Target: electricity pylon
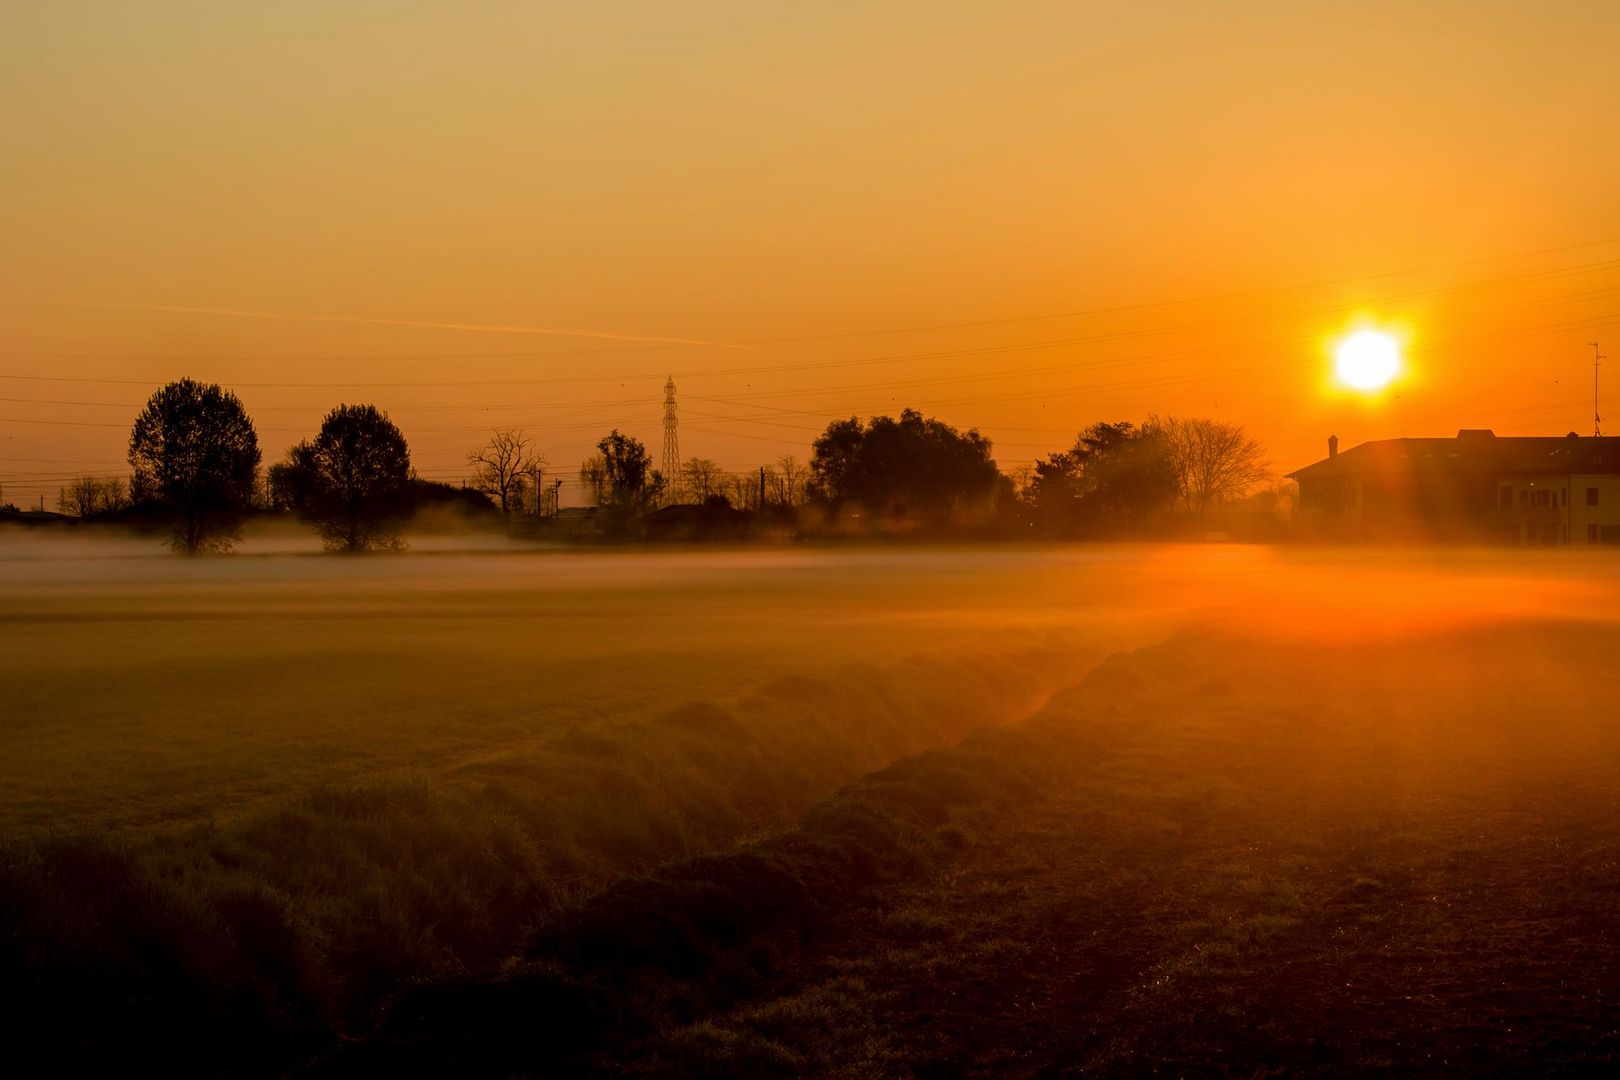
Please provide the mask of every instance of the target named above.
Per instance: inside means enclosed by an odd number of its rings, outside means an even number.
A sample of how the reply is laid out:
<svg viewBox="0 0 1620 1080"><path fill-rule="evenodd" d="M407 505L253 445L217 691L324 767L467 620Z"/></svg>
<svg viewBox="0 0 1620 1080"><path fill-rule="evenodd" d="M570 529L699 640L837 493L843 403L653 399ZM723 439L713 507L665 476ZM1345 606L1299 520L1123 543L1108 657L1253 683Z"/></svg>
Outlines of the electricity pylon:
<svg viewBox="0 0 1620 1080"><path fill-rule="evenodd" d="M662 457L662 469L665 485L666 501L673 501L675 488L679 480L679 468L678 425L676 405L676 388L671 374L664 388L664 423Z"/></svg>

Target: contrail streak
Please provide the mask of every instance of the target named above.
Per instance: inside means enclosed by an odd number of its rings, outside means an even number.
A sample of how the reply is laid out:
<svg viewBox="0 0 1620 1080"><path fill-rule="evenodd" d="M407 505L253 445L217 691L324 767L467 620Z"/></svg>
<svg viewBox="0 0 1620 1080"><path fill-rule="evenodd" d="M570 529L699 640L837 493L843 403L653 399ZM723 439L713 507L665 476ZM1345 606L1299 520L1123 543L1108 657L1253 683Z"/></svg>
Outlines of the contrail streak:
<svg viewBox="0 0 1620 1080"><path fill-rule="evenodd" d="M17 300L9 302L18 305L130 310L195 314L282 321L329 322L540 336L557 336L619 341L730 348L734 346L721 342L671 337L635 335L572 328L391 319L376 317L283 313L173 305L51 300Z"/></svg>

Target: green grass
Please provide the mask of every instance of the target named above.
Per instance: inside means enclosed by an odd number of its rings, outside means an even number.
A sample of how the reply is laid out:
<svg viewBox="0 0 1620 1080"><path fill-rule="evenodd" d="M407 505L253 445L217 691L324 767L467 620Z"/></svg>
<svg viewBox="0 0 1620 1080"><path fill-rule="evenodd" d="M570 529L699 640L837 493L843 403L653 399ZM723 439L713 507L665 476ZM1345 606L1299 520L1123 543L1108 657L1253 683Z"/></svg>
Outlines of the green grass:
<svg viewBox="0 0 1620 1080"><path fill-rule="evenodd" d="M824 673L848 662L892 664L911 656L1005 655L1036 648L1073 649L1089 656L1142 634L1062 614L1061 597L1032 594L1010 603L1007 587L1017 561L968 574L969 557L942 554L898 572L890 559L834 554L798 560L761 553L662 555L513 554L334 560L317 557L244 558L199 564L167 558L0 562L0 833L91 828L103 833L145 830L230 816L322 784L442 774L597 724L647 719L685 701L731 705L766 683L786 675ZM1018 716L1058 683L1039 676L986 720Z"/></svg>
<svg viewBox="0 0 1620 1080"><path fill-rule="evenodd" d="M1493 896L1492 926L1519 951L1483 972L1502 976L1554 922L1576 938L1612 917L1613 837L1588 821L1613 798L1612 630L1532 622L1486 632L1404 621L1394 640L1358 641L1329 615L1277 629L1283 602L1252 622L1216 614L1253 580L1354 611L1363 593L1429 618L1411 566L1376 561L1354 588L1355 559L1282 567L1270 552L1097 551L734 553L491 556L0 563L0 658L7 705L0 726L0 978L20 1004L8 1017L23 1044L81 1070L162 1059L172 1072L377 1071L905 1075L965 1054L982 1073L1016 1072L1035 1046L1076 1068L1121 1069L1145 1052L1170 1070L1221 1054L1236 1067L1274 1051L1299 1067L1314 1061L1267 973L1309 971L1388 932L1412 948L1403 966L1354 952L1367 983L1452 961L1469 942L1458 879ZM1095 663L1195 617L1222 629ZM1567 866L1582 885L1549 923L1539 886ZM1422 570L1448 596L1501 569L1460 562L1457 571ZM1339 1061L1399 1061L1384 1043L1343 1050ZM1550 571L1531 566L1511 586L1540 596ZM1076 1024L1091 1033L1073 1045L1049 1041Z"/></svg>

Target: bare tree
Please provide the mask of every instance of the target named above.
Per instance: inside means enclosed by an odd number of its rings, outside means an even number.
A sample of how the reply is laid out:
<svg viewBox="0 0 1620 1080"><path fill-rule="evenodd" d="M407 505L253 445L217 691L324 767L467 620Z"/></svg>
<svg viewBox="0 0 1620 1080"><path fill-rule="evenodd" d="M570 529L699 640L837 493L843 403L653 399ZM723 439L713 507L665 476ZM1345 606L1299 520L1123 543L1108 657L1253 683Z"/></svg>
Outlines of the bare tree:
<svg viewBox="0 0 1620 1080"><path fill-rule="evenodd" d="M722 493L726 480L725 473L717 463L711 460L693 457L681 466L679 480L680 496L692 502L702 503L713 496Z"/></svg>
<svg viewBox="0 0 1620 1080"><path fill-rule="evenodd" d="M1204 418L1150 417L1142 429L1163 439L1174 471L1179 499L1188 511L1201 515L1212 503L1240 498L1271 475L1262 444L1250 436L1241 425Z"/></svg>
<svg viewBox="0 0 1620 1080"><path fill-rule="evenodd" d="M806 501L810 470L792 455L785 455L779 459L769 475L774 493L774 502L781 506L791 509L798 507Z"/></svg>
<svg viewBox="0 0 1620 1080"><path fill-rule="evenodd" d="M607 463L603 454L598 453L591 456L581 463L579 477L584 490L590 495L593 505L603 506L608 491L609 479Z"/></svg>
<svg viewBox="0 0 1620 1080"><path fill-rule="evenodd" d="M128 505L128 489L123 479L115 477L103 478L91 476L82 476L59 490L58 509L63 514L81 518L86 518L119 510Z"/></svg>
<svg viewBox="0 0 1620 1080"><path fill-rule="evenodd" d="M724 495L731 506L743 510L754 509L757 501L757 477L750 473L722 473L723 481L717 493Z"/></svg>
<svg viewBox="0 0 1620 1080"><path fill-rule="evenodd" d="M1009 470L1006 475L1012 483L1014 496L1020 499L1027 499L1030 495L1035 479L1035 470L1033 465L1020 465Z"/></svg>
<svg viewBox="0 0 1620 1080"><path fill-rule="evenodd" d="M533 443L521 429L496 429L484 446L468 454L467 463L475 469L471 482L473 487L495 499L504 515L508 515L520 505L522 494L531 476L537 480L544 468L545 458L533 450Z"/></svg>

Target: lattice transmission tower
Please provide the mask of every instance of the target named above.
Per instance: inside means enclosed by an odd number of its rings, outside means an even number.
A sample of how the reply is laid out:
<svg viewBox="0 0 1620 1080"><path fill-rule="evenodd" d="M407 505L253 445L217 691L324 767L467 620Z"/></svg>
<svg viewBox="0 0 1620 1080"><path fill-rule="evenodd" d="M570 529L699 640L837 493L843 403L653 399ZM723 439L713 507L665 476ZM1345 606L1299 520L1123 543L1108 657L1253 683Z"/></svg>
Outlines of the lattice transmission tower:
<svg viewBox="0 0 1620 1080"><path fill-rule="evenodd" d="M666 500L673 501L675 489L679 481L679 468L678 425L676 401L676 388L671 374L664 388L664 421L661 466L666 487Z"/></svg>

